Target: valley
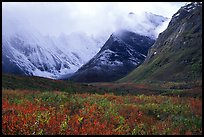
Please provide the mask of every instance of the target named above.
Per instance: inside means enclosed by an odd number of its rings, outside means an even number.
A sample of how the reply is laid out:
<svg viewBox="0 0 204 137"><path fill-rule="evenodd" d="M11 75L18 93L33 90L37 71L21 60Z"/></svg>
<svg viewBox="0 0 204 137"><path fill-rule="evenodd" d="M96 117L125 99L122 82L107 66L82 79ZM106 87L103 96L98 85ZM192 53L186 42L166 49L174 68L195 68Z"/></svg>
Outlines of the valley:
<svg viewBox="0 0 204 137"><path fill-rule="evenodd" d="M200 82L195 85L176 83L166 83L160 86L152 84L122 83L75 83L67 81L58 80L54 80L43 78L26 76L19 76L7 74L3 74L2 89L2 133L12 135L22 135L20 134L28 135L32 134L37 135L62 135L66 134L73 135L118 135L122 134L133 135L162 135L169 134L177 135L184 134L189 135L193 134L202 135L202 86Z"/></svg>
<svg viewBox="0 0 204 137"><path fill-rule="evenodd" d="M187 3L178 10L172 17L166 29L156 37L157 30L168 18L150 13L145 12L144 16L146 21L137 23L137 14L131 12L121 20L121 24L129 22L125 28L120 28L110 33L109 38L88 36L85 34L78 33L56 37L45 37L41 35L36 31L23 29L17 27L13 32L3 30L2 55L2 134L7 135L202 135L202 2L193 2ZM3 28L10 26L4 22Z"/></svg>

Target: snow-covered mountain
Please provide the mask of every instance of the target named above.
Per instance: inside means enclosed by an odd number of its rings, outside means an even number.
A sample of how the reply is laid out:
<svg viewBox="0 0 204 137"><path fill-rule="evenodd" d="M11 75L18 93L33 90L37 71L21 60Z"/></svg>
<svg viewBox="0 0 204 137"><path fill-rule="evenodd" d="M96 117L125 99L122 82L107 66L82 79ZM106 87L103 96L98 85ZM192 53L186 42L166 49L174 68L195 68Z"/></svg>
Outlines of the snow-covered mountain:
<svg viewBox="0 0 204 137"><path fill-rule="evenodd" d="M97 54L87 63L80 68L77 72L72 75L70 79L77 82L108 82L116 80L126 75L132 70L141 64L144 60L147 54L149 48L154 44L155 40L148 37L137 34L136 33L125 30L121 30L112 34L108 40Z"/></svg>
<svg viewBox="0 0 204 137"><path fill-rule="evenodd" d="M25 22L21 22L16 18L3 17L3 21L2 46L2 60L3 72L31 75L52 78L59 78L63 75L75 72L78 68L91 59L100 49L103 44L100 39L94 39L94 37L89 36L80 33L67 35L63 34L58 37L44 36L28 25L28 21L24 27Z"/></svg>
<svg viewBox="0 0 204 137"><path fill-rule="evenodd" d="M107 35L90 36L85 33L72 33L68 35L63 33L59 36L44 36L28 22L25 22L25 18L22 23L22 19L16 16L12 15L12 13L8 14L3 13L2 24L2 66L3 72L19 74L30 75L45 77L49 78L58 79L69 76L78 70L82 65L86 63L91 59L99 52L101 48L108 38ZM146 13L145 20L145 24L143 21L139 22L136 17L133 13L128 15L125 22L121 19L121 23L125 23L127 26L120 26L128 30L131 30L145 36L155 38L156 29L164 23L168 19L161 16L158 16L150 13ZM128 17L128 21L126 20Z"/></svg>
<svg viewBox="0 0 204 137"><path fill-rule="evenodd" d="M72 36L71 37L72 40L69 40L71 36L61 36L58 38L53 38L47 37L43 39L35 39L32 44L32 35L26 35L30 37L29 40L18 34L14 34L10 39L3 39L2 44L3 42L2 53L3 53L2 57L3 57L2 63L3 67L3 71L8 71L8 67L12 70L11 66L6 65L8 64L12 64L17 67L27 75L32 75L53 78L58 78L62 75L75 72L79 67L85 63L97 53L100 48L100 43L98 43L95 40L85 36L81 37L80 35ZM83 46L78 49L76 48L80 45L84 45L86 42L87 47ZM60 39L64 39L63 41Z"/></svg>

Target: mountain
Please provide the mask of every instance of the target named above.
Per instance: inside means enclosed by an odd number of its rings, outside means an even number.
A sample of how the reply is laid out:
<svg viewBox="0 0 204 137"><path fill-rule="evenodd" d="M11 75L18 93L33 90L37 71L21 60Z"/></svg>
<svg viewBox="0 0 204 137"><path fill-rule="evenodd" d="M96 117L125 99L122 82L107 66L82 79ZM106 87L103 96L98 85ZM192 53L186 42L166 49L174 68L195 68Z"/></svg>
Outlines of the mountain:
<svg viewBox="0 0 204 137"><path fill-rule="evenodd" d="M145 17L138 21L139 16L131 11L126 18L125 16L122 20L120 19L119 27L120 29L113 33L98 53L88 62L76 71L69 79L74 81L81 82L108 82L116 80L126 75L135 68L139 66L144 60L146 56L148 49L152 46L154 42L157 37L158 30L162 27L164 22L168 21L168 18L150 13L146 12L142 15Z"/></svg>
<svg viewBox="0 0 204 137"><path fill-rule="evenodd" d="M101 49L89 62L84 65L76 72L72 75L70 79L74 81L81 82L96 82L113 81L118 79L124 76L133 69L141 64L144 60L147 54L148 49L155 43L154 39L148 38L150 37L140 35L126 30L121 30L114 33L113 33Z"/></svg>
<svg viewBox="0 0 204 137"><path fill-rule="evenodd" d="M58 36L42 35L39 30L38 30L31 25L32 23L25 18L16 16L17 15L10 10L4 9L2 15L2 72L25 75L37 76L50 78L55 79L64 79L69 77L98 53L108 38L109 35L97 35L91 36L81 32L72 33L68 35L66 34L62 34ZM128 26L121 26L134 31L138 31L140 35L148 36L153 38L156 33L156 29L164 23L167 19L167 18L149 13L145 13L145 20L138 21L137 16L133 13L132 15L125 18L123 24L126 24Z"/></svg>
<svg viewBox="0 0 204 137"><path fill-rule="evenodd" d="M105 42L103 44L104 38L97 38L87 35L83 33L72 33L68 35L62 34L58 37L54 36L45 36L40 33L27 22L23 22L16 17L3 15L3 19L2 28L3 28L2 37L2 71L7 73L11 73L25 75L31 75L51 78L54 79L58 79L64 76L70 75L76 71L80 67L92 58L100 49Z"/></svg>
<svg viewBox="0 0 204 137"><path fill-rule="evenodd" d="M153 82L160 81L181 82L198 81L202 80L202 3L198 2L193 2L182 7L173 15L171 20L166 30L159 34L158 38L153 46L151 47L145 60L141 65L125 77L119 80L119 82Z"/></svg>
<svg viewBox="0 0 204 137"><path fill-rule="evenodd" d="M61 36L58 38L52 38L40 36L40 34L36 35L42 38L37 38L33 35L28 34L29 39L18 33L8 38L8 39L3 36L2 47L2 60L3 72L20 74L40 76L44 77L55 78L61 78L59 77L65 75L75 72L79 67L85 63L90 59L99 51L100 47L100 42L98 43L93 39L85 35L79 35ZM79 46L81 45L88 45L86 46Z"/></svg>

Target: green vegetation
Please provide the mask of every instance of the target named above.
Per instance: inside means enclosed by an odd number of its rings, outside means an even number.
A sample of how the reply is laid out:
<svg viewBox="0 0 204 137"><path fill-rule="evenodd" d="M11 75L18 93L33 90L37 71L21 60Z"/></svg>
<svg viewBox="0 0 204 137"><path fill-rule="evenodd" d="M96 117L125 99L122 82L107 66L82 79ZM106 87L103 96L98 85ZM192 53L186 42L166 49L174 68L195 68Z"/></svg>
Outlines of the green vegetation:
<svg viewBox="0 0 204 137"><path fill-rule="evenodd" d="M192 82L163 82L157 81L150 83L143 83L139 84L131 83L74 83L69 81L57 80L53 80L45 78L35 77L23 76L19 76L8 74L3 74L2 77L2 89L10 89L17 90L15 89L38 91L46 92L49 91L58 91L70 93L95 93L99 94L112 93L115 95L142 95L140 94L149 95L160 95L158 94L167 95L178 95L178 93L173 94L174 90L182 90L182 92L180 92L180 96L201 97L202 97L202 81Z"/></svg>
<svg viewBox="0 0 204 137"><path fill-rule="evenodd" d="M119 80L118 82L130 82L143 83L143 82L147 83L156 81L155 83L159 81L163 81L170 82L172 81L177 82L182 82L184 81L189 82L193 82L202 80L202 69L201 52L196 52L200 49L190 48L189 48L182 51L176 52L174 51L167 54L166 52L162 53L159 53L153 57L152 57L150 61L144 63L134 70L128 75L125 77ZM199 55L195 55L193 59L191 59L192 55L193 54L197 54Z"/></svg>
<svg viewBox="0 0 204 137"><path fill-rule="evenodd" d="M153 83L162 82L176 82L197 83L198 81L202 81L202 18L201 9L196 10L192 13L184 15L182 19L176 19L176 23L170 23L168 27L164 32L160 34L154 45L151 48L143 64L142 64L137 68L130 73L125 77L116 82L127 82L144 83L148 83L155 82Z"/></svg>

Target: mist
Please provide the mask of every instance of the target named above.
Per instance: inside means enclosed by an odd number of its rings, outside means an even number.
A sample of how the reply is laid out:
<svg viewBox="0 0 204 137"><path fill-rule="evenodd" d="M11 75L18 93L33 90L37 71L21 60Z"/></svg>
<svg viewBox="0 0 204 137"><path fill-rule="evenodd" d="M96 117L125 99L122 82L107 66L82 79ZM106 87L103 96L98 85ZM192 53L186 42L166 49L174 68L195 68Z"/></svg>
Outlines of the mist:
<svg viewBox="0 0 204 137"><path fill-rule="evenodd" d="M58 36L63 33L68 35L68 34L80 32L80 33L84 33L95 36L98 35L109 35L113 32L121 28L131 28L132 24L134 24L135 31L140 31L140 33L147 33L141 31L143 30L140 26L148 28L149 26L144 15L145 12L149 12L166 17L170 19L173 15L173 14L177 12L180 7L185 5L185 2L94 2L32 2L2 2L2 21L3 21L10 17L10 22L14 18L19 21L5 28L15 29L18 23L23 27L28 27L27 25L33 29L38 31L44 35L54 36ZM157 30L155 35L157 35L161 32L167 27L169 20L164 23L164 26L160 26ZM135 15L135 19L139 22L132 22L128 17L128 13L133 12Z"/></svg>

